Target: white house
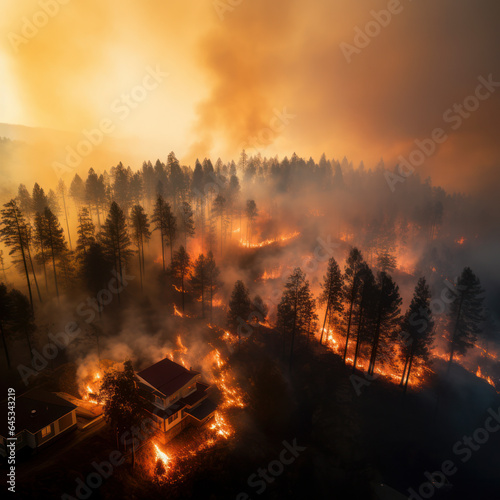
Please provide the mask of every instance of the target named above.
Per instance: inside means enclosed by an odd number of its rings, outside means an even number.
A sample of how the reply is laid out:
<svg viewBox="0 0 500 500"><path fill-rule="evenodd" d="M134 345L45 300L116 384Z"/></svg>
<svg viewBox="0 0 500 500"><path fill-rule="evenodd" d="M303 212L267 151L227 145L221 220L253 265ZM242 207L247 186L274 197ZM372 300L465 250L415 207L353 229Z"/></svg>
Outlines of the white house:
<svg viewBox="0 0 500 500"><path fill-rule="evenodd" d="M201 381L201 373L189 370L167 358L137 373L141 394L146 401L145 408L156 423L158 428L164 431L166 442L190 425L200 426L213 416L217 406L208 397L207 392L210 386Z"/></svg>

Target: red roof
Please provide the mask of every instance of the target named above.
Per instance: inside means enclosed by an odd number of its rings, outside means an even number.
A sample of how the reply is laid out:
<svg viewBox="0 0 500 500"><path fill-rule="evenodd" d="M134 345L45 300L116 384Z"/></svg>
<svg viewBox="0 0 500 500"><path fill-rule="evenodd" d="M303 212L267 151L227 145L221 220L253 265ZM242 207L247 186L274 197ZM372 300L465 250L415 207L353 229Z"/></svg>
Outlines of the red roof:
<svg viewBox="0 0 500 500"><path fill-rule="evenodd" d="M173 394L187 384L200 373L190 370L189 370L167 358L166 358L138 373L138 375L156 389L168 397Z"/></svg>

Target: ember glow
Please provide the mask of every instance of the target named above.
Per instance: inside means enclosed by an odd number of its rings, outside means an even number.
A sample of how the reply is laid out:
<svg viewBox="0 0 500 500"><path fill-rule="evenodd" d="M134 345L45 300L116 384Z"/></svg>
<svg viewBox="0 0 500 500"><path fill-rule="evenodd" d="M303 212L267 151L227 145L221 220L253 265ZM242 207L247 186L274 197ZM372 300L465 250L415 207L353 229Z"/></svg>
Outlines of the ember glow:
<svg viewBox="0 0 500 500"><path fill-rule="evenodd" d="M157 444L155 442L154 444L154 448L156 452L155 458L157 462L159 459L163 464L167 472L170 466L170 459L167 454L160 450Z"/></svg>
<svg viewBox="0 0 500 500"><path fill-rule="evenodd" d="M86 383L83 388L80 388L80 392L82 395L82 399L89 402L96 404L100 404L97 398L99 394L102 376L99 372L95 372L90 378L90 381Z"/></svg>
<svg viewBox="0 0 500 500"><path fill-rule="evenodd" d="M478 368L476 372L476 375L477 377L487 381L492 387L496 387L496 386L494 382L491 378L492 377L482 374L481 368L479 365Z"/></svg>
<svg viewBox="0 0 500 500"><path fill-rule="evenodd" d="M271 245L288 242L288 241L293 239L299 236L300 232L294 232L287 234L283 235L276 238L269 239L259 242L255 243L244 239L240 239L240 245L246 248L252 248L252 249L265 247Z"/></svg>

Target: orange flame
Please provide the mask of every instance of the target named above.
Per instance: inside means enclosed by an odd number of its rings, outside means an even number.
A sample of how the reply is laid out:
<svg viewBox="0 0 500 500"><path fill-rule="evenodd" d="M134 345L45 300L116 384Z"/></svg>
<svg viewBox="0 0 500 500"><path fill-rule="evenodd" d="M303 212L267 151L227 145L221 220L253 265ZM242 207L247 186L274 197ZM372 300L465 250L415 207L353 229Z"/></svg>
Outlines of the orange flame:
<svg viewBox="0 0 500 500"><path fill-rule="evenodd" d="M240 239L240 244L247 248L261 248L265 246L271 245L275 243L279 243L287 241L291 239L295 238L301 234L299 232L296 232L288 234L272 239L268 239L258 243L252 243L248 240Z"/></svg>

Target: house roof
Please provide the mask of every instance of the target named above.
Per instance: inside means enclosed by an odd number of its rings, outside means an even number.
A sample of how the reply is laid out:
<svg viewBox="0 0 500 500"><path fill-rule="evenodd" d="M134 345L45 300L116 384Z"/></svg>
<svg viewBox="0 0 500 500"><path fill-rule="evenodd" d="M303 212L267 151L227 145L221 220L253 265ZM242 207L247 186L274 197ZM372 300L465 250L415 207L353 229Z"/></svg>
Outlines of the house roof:
<svg viewBox="0 0 500 500"><path fill-rule="evenodd" d="M193 416L196 420L201 421L213 414L217 408L217 405L210 399L205 399L201 404L192 409L185 410L187 411L185 412Z"/></svg>
<svg viewBox="0 0 500 500"><path fill-rule="evenodd" d="M194 378L199 375L199 372L189 370L167 358L166 358L136 374L167 397L176 392L191 381Z"/></svg>
<svg viewBox="0 0 500 500"><path fill-rule="evenodd" d="M196 390L192 393L180 399L181 402L190 407L194 406L204 398L207 397L207 392L206 392L209 387L209 385L198 382L196 384Z"/></svg>
<svg viewBox="0 0 500 500"><path fill-rule="evenodd" d="M46 427L60 418L74 410L76 406L54 394L40 389L34 389L16 397L15 412L16 416L15 425L15 430L16 434L24 430L26 430L33 434ZM9 437L8 432L7 419L5 418L0 420L0 435L4 437ZM0 403L0 413L4 415L8 414L7 399Z"/></svg>

